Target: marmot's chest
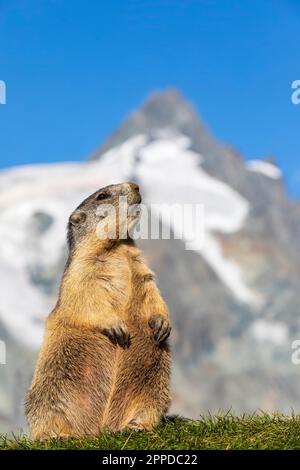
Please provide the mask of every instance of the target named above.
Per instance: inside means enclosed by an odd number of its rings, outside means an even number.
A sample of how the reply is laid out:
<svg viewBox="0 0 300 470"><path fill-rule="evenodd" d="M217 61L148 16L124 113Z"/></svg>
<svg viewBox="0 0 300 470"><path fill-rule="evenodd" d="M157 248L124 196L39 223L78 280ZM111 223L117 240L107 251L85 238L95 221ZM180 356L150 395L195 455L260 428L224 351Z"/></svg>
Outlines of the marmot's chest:
<svg viewBox="0 0 300 470"><path fill-rule="evenodd" d="M144 275L139 276L135 276L135 281L132 285L130 300L126 309L125 317L127 322L128 321L133 324L136 324L140 326L147 325L148 311L152 307L150 291L149 290L149 281L144 279Z"/></svg>

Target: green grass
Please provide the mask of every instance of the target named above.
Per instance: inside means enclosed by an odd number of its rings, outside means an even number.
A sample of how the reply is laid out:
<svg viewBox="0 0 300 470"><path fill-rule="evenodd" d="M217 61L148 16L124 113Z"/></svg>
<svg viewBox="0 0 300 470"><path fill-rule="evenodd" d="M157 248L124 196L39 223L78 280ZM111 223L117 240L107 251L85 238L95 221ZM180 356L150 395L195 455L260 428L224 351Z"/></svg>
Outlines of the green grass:
<svg viewBox="0 0 300 470"><path fill-rule="evenodd" d="M105 433L97 437L88 439L52 440L47 443L34 443L26 436L15 436L11 438L0 436L0 450L15 449L43 449L47 450L58 449L97 449L114 450L118 449L129 450L141 449L152 450L223 449L300 449L300 416L294 416L288 417L280 415L269 415L265 414L237 417L230 414L223 416L204 418L197 421L193 421L175 417L166 419L164 423L151 432L132 432L115 434L111 433Z"/></svg>

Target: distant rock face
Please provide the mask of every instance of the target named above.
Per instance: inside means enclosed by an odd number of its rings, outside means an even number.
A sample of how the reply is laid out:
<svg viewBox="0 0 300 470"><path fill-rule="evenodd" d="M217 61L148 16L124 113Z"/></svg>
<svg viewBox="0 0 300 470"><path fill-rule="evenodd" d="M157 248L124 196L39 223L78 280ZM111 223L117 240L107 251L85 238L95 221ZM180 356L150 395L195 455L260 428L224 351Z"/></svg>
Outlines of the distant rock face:
<svg viewBox="0 0 300 470"><path fill-rule="evenodd" d="M44 319L55 304L60 278L66 258L65 228L68 215L85 196L105 185L133 179L140 183L144 201L151 210L152 217L171 232L171 240L143 240L139 242L157 275L160 288L170 307L174 326L172 341L174 354L172 411L193 417L231 407L237 412L252 411L256 409L277 410L289 413L292 408L297 411L300 405L299 369L291 361L291 344L300 334L300 214L299 203L289 200L280 172L273 161L245 162L237 152L219 142L210 134L193 108L175 89L155 94L139 109L128 117L117 130L95 153L90 161L80 164L39 165L8 170L0 172L0 338L6 342L8 362L0 367L0 431L7 431L24 426L23 404L25 391L30 381L35 356L42 339ZM177 216L172 208L177 204L199 205L204 209L203 231L190 241L197 215Z"/></svg>

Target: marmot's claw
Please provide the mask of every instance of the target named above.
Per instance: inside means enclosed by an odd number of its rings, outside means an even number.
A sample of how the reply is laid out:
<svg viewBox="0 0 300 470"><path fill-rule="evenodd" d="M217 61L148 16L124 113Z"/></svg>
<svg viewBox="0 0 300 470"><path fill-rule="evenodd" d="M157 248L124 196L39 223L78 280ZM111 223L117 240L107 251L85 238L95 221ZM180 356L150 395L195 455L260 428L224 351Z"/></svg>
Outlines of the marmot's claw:
<svg viewBox="0 0 300 470"><path fill-rule="evenodd" d="M169 337L171 330L171 326L168 320L163 317L164 316L158 315L149 320L149 325L153 332L154 339L158 342L160 343L164 341Z"/></svg>
<svg viewBox="0 0 300 470"><path fill-rule="evenodd" d="M104 335L106 335L114 345L119 345L123 348L128 348L130 344L130 336L126 326L124 322L122 322L122 323L115 327L103 329L102 331Z"/></svg>

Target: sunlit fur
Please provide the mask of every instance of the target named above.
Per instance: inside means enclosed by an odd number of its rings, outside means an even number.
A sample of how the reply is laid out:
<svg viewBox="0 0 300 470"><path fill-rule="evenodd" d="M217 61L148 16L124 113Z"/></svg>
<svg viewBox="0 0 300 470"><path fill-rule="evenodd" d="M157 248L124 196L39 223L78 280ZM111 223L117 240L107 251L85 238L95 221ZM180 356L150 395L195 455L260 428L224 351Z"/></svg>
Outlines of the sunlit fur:
<svg viewBox="0 0 300 470"><path fill-rule="evenodd" d="M99 204L96 193L82 203L74 213L83 212L87 215L82 227L74 214L75 226L69 224L69 240L70 256L62 279L59 297L56 307L47 319L44 341L40 351L32 384L27 397L26 410L31 433L34 439L47 439L51 437L60 437L96 435L104 429L119 431L129 428L150 429L159 423L161 417L166 413L170 400L169 385L171 360L167 341L157 342L148 323L159 314L169 326L169 312L156 285L154 275L148 267L140 251L132 240L100 240L95 231L96 220L95 209ZM130 337L130 346L124 348L110 340L102 331L117 327L122 321L126 324ZM102 202L117 204L119 193L128 193L132 203L137 201L136 185L128 184L109 186L110 199Z"/></svg>

